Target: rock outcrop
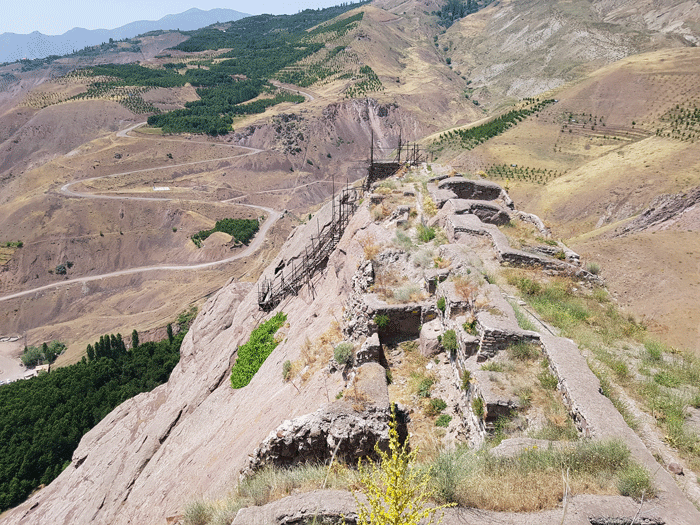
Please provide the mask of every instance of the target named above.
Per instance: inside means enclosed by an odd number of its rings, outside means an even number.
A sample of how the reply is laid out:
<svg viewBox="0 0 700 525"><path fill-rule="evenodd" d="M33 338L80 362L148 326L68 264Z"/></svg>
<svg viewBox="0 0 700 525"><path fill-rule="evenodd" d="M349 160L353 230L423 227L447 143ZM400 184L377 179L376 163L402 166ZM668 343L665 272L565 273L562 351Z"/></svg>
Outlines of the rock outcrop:
<svg viewBox="0 0 700 525"><path fill-rule="evenodd" d="M266 466L290 467L299 463L324 463L333 458L348 464L356 464L359 458L375 456L375 444L386 451L389 442L388 423L391 416L385 369L377 363L366 363L359 368L352 384L346 391L344 398L321 408L314 412L282 423L255 450L242 474L249 475ZM406 436L405 425L399 433Z"/></svg>
<svg viewBox="0 0 700 525"><path fill-rule="evenodd" d="M139 523L162 523L166 517L178 514L186 503L196 497L214 497L229 490L246 464L253 447L285 420L313 412L328 403L329 391L334 395L346 386L341 374L326 375L322 370L310 376L303 389L298 390L290 383L282 382L282 362L297 359L306 340L314 340L328 331L336 319L342 318L343 305L353 287L352 278L363 257L362 247L352 238L371 222L367 208L356 213L326 267L296 296L286 299L279 308L288 313L288 325L281 329L286 337L245 388L232 391L228 379L238 346L246 342L251 331L269 315L258 310L256 288L247 283L230 282L206 303L183 342L180 361L166 384L123 403L84 436L69 465L55 481L3 516L3 525L42 525L48 523L117 525ZM270 265L270 273L284 261L296 257L317 226L315 220L297 229ZM323 210L319 217L331 216Z"/></svg>

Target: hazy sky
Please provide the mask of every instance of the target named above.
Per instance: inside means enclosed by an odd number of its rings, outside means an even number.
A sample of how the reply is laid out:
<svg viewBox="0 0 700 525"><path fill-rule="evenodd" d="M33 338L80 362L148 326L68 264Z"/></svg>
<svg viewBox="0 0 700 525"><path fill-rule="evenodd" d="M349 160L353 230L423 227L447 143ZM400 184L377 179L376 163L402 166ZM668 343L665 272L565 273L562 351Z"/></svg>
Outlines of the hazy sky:
<svg viewBox="0 0 700 525"><path fill-rule="evenodd" d="M277 14L292 14L304 9L326 7L340 4L344 0L258 0L253 2L237 0L51 0L0 0L0 33L9 32L24 34L36 31L50 35L62 34L75 27L82 27L88 29L112 29L137 20L157 20L168 14L177 14L194 7L204 10L216 8L226 8L250 14L272 13Z"/></svg>

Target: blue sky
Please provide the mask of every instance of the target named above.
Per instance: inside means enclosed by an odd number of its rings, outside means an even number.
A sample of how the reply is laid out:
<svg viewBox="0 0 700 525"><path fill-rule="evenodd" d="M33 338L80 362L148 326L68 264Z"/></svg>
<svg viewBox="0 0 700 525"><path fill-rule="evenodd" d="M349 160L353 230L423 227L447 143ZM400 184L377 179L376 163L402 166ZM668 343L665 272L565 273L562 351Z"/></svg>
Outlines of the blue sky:
<svg viewBox="0 0 700 525"><path fill-rule="evenodd" d="M304 9L324 7L340 4L343 0L258 0L254 2L234 0L44 0L0 0L0 33L9 32L24 34L36 31L50 35L62 34L75 27L82 27L88 29L112 29L137 20L157 20L168 14L177 14L194 7L204 10L216 8L226 8L250 14L272 13L277 14L292 14Z"/></svg>

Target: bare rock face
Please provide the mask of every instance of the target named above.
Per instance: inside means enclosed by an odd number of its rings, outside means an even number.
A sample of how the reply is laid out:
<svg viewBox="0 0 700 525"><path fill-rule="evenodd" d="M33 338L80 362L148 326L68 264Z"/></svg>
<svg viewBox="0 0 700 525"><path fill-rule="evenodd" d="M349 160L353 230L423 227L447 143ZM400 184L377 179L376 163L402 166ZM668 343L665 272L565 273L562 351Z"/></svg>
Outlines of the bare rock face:
<svg viewBox="0 0 700 525"><path fill-rule="evenodd" d="M342 307L353 288L352 277L363 258L362 246L353 237L372 221L365 207L355 214L324 270L313 278L313 286L307 286L284 302L283 309L288 315L287 325L281 329L286 337L261 367L248 386L238 390L231 389L228 378L238 347L246 342L252 330L262 321L276 312L265 314L258 309L256 288L248 283L231 282L206 303L183 342L180 360L167 383L148 393L141 394L117 407L83 438L70 464L55 481L3 516L3 525L86 524L108 524L163 523L166 516L177 515L192 498L215 497L229 490L246 464L253 447L285 420L313 412L328 402L328 392L339 392L345 385L340 374L326 375L324 368L313 374L299 391L290 383L284 383L281 372L284 361L300 359L305 340L320 338L342 314ZM304 239L317 231L316 220L295 231L271 265L271 271L303 250Z"/></svg>
<svg viewBox="0 0 700 525"><path fill-rule="evenodd" d="M381 449L387 449L389 440L388 425L391 416L385 369L377 363L366 363L359 368L353 386L348 389L344 399L323 407L313 413L285 421L270 434L253 453L241 475L249 475L268 465L288 467L301 463L322 463L334 457L348 464L355 464L359 458L375 456L374 448L376 443Z"/></svg>

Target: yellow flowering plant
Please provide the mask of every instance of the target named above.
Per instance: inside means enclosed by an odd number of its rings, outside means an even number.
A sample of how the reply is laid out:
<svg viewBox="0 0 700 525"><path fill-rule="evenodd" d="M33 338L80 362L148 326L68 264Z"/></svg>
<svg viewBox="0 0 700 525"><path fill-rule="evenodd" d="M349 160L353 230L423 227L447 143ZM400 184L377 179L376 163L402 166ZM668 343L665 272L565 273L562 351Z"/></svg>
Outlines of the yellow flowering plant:
<svg viewBox="0 0 700 525"><path fill-rule="evenodd" d="M436 516L440 510L453 505L427 506L428 501L435 495L429 486L430 480L429 472L419 470L415 465L416 451L408 451L408 442L400 443L397 427L395 410L392 405L392 417L389 423L389 452L385 452L375 445L375 450L380 458L379 464L359 461L360 482L363 487L362 491L366 496L368 505L361 503L355 494L358 512L357 525L437 525L442 522L443 514Z"/></svg>

